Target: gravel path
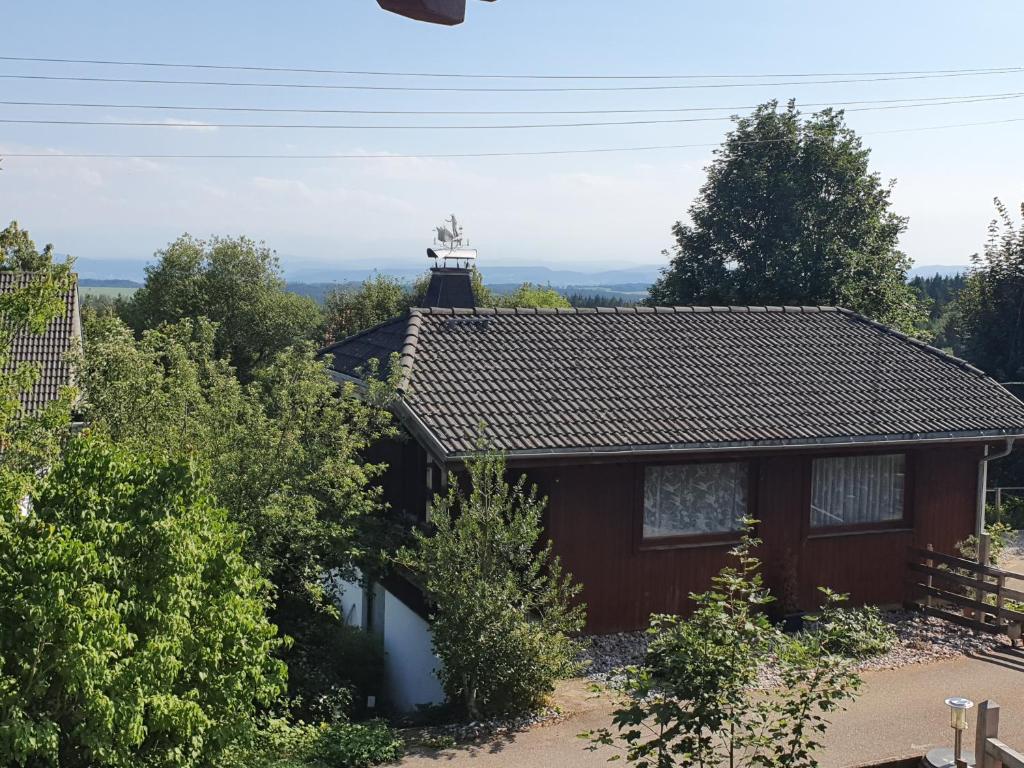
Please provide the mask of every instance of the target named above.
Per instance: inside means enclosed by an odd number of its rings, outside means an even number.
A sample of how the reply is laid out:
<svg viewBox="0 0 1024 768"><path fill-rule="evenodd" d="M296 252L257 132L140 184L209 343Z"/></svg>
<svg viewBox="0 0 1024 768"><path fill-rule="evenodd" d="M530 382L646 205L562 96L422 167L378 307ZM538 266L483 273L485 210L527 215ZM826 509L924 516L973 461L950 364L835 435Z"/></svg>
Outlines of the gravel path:
<svg viewBox="0 0 1024 768"><path fill-rule="evenodd" d="M898 639L896 644L888 653L857 663L858 671L892 669L977 653L1008 645L1009 641L1006 637L977 633L940 619L905 611L892 611L883 614L883 618L893 627ZM606 681L613 679L618 668L642 663L646 653L648 636L642 631L588 637L589 651L585 656L590 662L586 675L593 680ZM769 664L761 674L761 687L771 687L777 680Z"/></svg>

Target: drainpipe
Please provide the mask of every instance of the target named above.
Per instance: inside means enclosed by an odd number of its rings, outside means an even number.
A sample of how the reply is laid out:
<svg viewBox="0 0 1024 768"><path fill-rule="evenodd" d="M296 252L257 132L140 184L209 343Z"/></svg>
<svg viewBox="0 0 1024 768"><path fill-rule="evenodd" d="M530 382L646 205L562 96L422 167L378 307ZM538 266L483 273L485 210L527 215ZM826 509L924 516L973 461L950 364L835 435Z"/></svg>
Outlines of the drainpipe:
<svg viewBox="0 0 1024 768"><path fill-rule="evenodd" d="M985 508L986 504L988 464L990 461L1008 456L1013 451L1015 437L1008 437L1004 448L996 454L989 454L989 446L985 445L983 457L979 460L978 467L976 517L975 534L979 541L985 530Z"/></svg>

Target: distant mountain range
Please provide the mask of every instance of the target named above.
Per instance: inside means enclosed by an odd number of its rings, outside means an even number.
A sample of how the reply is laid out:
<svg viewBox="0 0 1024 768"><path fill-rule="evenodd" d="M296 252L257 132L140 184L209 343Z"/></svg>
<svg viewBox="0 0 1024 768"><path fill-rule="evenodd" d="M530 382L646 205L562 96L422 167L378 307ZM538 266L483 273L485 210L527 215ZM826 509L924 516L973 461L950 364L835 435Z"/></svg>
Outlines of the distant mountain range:
<svg viewBox="0 0 1024 768"><path fill-rule="evenodd" d="M531 265L514 266L480 265L487 285L498 292L510 292L524 282L550 286L565 294L609 296L630 300L640 300L661 272L661 265L644 265L607 270L561 269ZM427 265L417 266L402 264L388 267L307 265L285 270L290 290L322 300L324 295L333 288L358 284L375 274L384 274L410 283L426 271ZM75 261L82 288L120 288L128 292L140 286L144 278L144 262L134 262L83 258ZM922 265L909 270L909 277L951 276L968 270L967 265Z"/></svg>

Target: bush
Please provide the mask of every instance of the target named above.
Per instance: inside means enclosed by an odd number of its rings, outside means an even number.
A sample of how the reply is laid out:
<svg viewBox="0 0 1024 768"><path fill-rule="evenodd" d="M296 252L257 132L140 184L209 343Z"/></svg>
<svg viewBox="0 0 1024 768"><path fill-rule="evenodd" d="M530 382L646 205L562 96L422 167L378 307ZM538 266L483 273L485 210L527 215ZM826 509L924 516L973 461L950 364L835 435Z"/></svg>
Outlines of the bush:
<svg viewBox="0 0 1024 768"><path fill-rule="evenodd" d="M397 760L404 754L404 743L395 731L382 722L376 721L361 724L345 723L310 725L301 723L292 725L283 720L272 720L245 746L237 746L228 752L220 762L217 768L363 768Z"/></svg>
<svg viewBox="0 0 1024 768"><path fill-rule="evenodd" d="M309 722L334 722L365 714L367 695L380 696L385 673L385 656L381 639L374 634L346 625L340 617L299 600L289 600L280 602L276 614L281 631L295 640L284 655L289 671L288 688L292 703L291 713L299 719Z"/></svg>
<svg viewBox="0 0 1024 768"><path fill-rule="evenodd" d="M500 455L486 454L467 463L471 489L466 497L452 476L448 498L436 497L431 517L437 529L432 536L416 532L416 550L402 553L401 559L419 575L433 604L433 646L442 663L439 676L449 700L473 719L533 711L553 689L556 680L577 671L578 644L569 636L583 628L584 609L571 603L578 590L552 553L550 544L539 546L545 501L536 497L536 489L525 490L525 477L511 487L505 480L505 462Z"/></svg>
<svg viewBox="0 0 1024 768"><path fill-rule="evenodd" d="M893 648L897 641L897 636L891 625L883 619L878 608L873 606L866 606L858 608L837 608L820 618L816 626L810 632L824 633L824 648L830 652L852 659L865 659L884 654Z"/></svg>
<svg viewBox="0 0 1024 768"><path fill-rule="evenodd" d="M75 439L33 498L27 515L11 509L0 514L0 717L0 751L7 765L127 768L137 766L185 768L207 764L231 743L251 733L255 713L284 691L285 666L273 656L281 644L265 615L269 585L241 555L242 538L207 494L205 483L188 464L141 460L91 436Z"/></svg>

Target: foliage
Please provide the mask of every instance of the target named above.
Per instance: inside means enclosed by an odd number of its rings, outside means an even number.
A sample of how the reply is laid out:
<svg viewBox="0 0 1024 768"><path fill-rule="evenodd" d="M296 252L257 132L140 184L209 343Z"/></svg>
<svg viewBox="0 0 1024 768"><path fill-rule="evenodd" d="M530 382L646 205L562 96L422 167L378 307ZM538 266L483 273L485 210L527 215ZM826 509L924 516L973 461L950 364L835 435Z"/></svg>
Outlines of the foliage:
<svg viewBox="0 0 1024 768"><path fill-rule="evenodd" d="M207 318L216 325L215 346L218 357L228 357L243 378L248 378L255 368L298 341L313 338L322 318L315 301L287 291L276 256L270 249L247 238L213 238L206 242L185 234L156 254L158 263L147 267L145 284L124 304L123 316L137 334L185 319Z"/></svg>
<svg viewBox="0 0 1024 768"><path fill-rule="evenodd" d="M991 503L986 506L986 521L988 525L995 523L1003 523L1011 529L1017 531L1024 530L1024 497L1003 493L1000 509Z"/></svg>
<svg viewBox="0 0 1024 768"><path fill-rule="evenodd" d="M326 295L324 302L324 335L327 343L342 339L400 315L412 305L412 294L400 280L384 275L377 275L363 282L355 292L338 287Z"/></svg>
<svg viewBox="0 0 1024 768"><path fill-rule="evenodd" d="M957 317L964 344L964 353L970 361L999 380L1021 380L1024 376L1024 314L1020 311L1024 303L1024 227L1015 223L1008 209L996 198L997 218L991 222L983 253L972 257L973 267L959 298ZM1024 217L1024 203L1020 211Z"/></svg>
<svg viewBox="0 0 1024 768"><path fill-rule="evenodd" d="M497 297L497 305L505 307L558 308L569 308L573 305L556 290L549 286L534 285L528 282L518 287L514 292Z"/></svg>
<svg viewBox="0 0 1024 768"><path fill-rule="evenodd" d="M6 507L0 525L0 625L8 629L0 637L0 750L25 766L200 766L250 729L256 710L271 703L284 688L285 667L272 656L281 643L264 613L269 586L242 554L242 536L210 498L205 479L189 463L143 460L88 434L71 442L60 461L32 496L30 514Z"/></svg>
<svg viewBox="0 0 1024 768"><path fill-rule="evenodd" d="M836 608L812 628L811 632L825 632L826 651L852 659L865 659L884 654L891 650L897 642L897 636L891 625L883 619L878 608L874 606L864 606L856 608Z"/></svg>
<svg viewBox="0 0 1024 768"><path fill-rule="evenodd" d="M46 270L52 265L53 257L53 244L47 244L40 253L28 231L20 228L17 221L11 221L7 227L0 231L0 269L24 271L33 271Z"/></svg>
<svg viewBox="0 0 1024 768"><path fill-rule="evenodd" d="M285 600L279 602L274 616L280 627L295 642L287 654L289 669L289 687L295 696L290 705L292 714L306 721L335 722L343 720L351 714L361 716L366 714L365 704L369 695L379 696L383 686L385 667L385 656L381 639L375 634L349 626L334 611L314 610L304 601Z"/></svg>
<svg viewBox="0 0 1024 768"><path fill-rule="evenodd" d="M433 646L442 663L439 676L450 702L461 705L471 718L531 712L552 689L556 680L574 672L578 645L569 635L583 629L584 609L571 603L579 591L551 552L550 542L541 546L542 514L547 500L537 497L535 488L526 489L524 476L511 486L506 480L503 456L486 452L466 463L470 487L468 497L459 487L457 477L451 476L448 496L435 498L430 518L436 530L431 534L415 532L415 548L405 550L399 558L417 574L433 604Z"/></svg>
<svg viewBox="0 0 1024 768"><path fill-rule="evenodd" d="M627 762L659 768L681 765L780 766L816 766L821 736L828 727L827 716L856 694L860 681L848 662L830 652L842 629L834 617L840 597L826 590L818 632L786 637L767 620L763 609L772 599L762 581L759 561L750 553L760 542L747 536L732 552L737 562L714 577L710 591L692 596L697 606L690 620L675 616L653 616L646 666L626 668L622 688L626 697L613 716L613 728L582 734L595 750L600 745L620 747ZM759 666L774 655L783 684L771 691L756 691Z"/></svg>
<svg viewBox="0 0 1024 768"><path fill-rule="evenodd" d="M985 526L985 531L989 537L989 562L993 565L998 565L1000 558L1012 540L1013 530L1007 523L996 522ZM978 554L978 537L973 534L962 541L958 542L955 546L961 557L977 562Z"/></svg>
<svg viewBox="0 0 1024 768"><path fill-rule="evenodd" d="M926 320L921 302L905 281L910 261L896 246L907 220L890 211L891 184L885 185L869 167L869 150L844 122L843 113L827 109L804 120L792 101L781 111L773 100L737 121L710 167L699 197L688 211L692 224L676 223L672 230L676 240L670 265L651 289L651 304L751 304L842 305L911 334Z"/></svg>
<svg viewBox="0 0 1024 768"><path fill-rule="evenodd" d="M391 390L388 382L372 380L361 396L350 384L340 391L310 346L298 346L279 353L246 384L238 381L229 363L216 357L213 327L205 320L187 320L144 333L138 341L113 315L97 315L86 326L86 351L78 370L86 394L85 415L95 428L133 451L178 458L193 458L209 469L211 489L232 520L246 530L246 554L273 582L279 607L272 616L284 632L301 640L285 655L295 673L290 690L308 706L332 709L362 675L373 668L373 657L326 659L312 655L320 639L310 649L301 644L329 631L342 631L324 590L324 574L351 575L356 564L371 570L392 533L383 517L379 490L372 484L382 467L364 460L364 451L379 438L393 434L394 426L386 406ZM336 670L342 663L350 666L349 676L326 680L324 670Z"/></svg>
<svg viewBox="0 0 1024 768"><path fill-rule="evenodd" d="M637 305L639 301L635 299L605 294L591 294L576 292L567 294L566 298L570 305L578 308L589 307L628 307Z"/></svg>
<svg viewBox="0 0 1024 768"><path fill-rule="evenodd" d="M404 751L404 743L395 731L382 722L374 721L360 724L342 723L313 725L303 724L290 724L281 718L269 722L250 743L232 749L219 764L218 768L363 768L400 759Z"/></svg>

